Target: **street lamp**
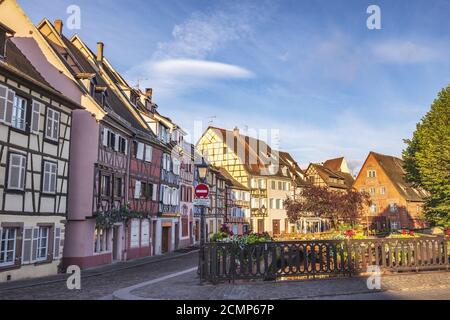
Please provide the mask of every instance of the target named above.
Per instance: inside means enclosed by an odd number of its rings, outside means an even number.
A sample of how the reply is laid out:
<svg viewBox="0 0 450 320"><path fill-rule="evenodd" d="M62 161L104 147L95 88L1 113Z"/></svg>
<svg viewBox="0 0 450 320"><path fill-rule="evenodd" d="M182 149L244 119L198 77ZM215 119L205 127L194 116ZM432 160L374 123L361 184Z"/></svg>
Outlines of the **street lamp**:
<svg viewBox="0 0 450 320"><path fill-rule="evenodd" d="M205 262L205 252L204 248L205 244L205 207L201 205L201 216L200 227L201 229L200 236L200 282L202 285L204 272ZM199 181L202 183L206 183L206 179L208 172L209 165L208 165L205 160L203 156L202 158L202 162L198 165L197 166Z"/></svg>

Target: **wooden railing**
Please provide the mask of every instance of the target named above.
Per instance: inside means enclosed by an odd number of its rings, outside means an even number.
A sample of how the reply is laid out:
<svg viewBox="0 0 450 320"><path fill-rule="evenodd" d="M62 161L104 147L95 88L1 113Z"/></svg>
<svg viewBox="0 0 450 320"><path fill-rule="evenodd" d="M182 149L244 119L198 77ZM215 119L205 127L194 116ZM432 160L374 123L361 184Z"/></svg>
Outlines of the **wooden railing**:
<svg viewBox="0 0 450 320"><path fill-rule="evenodd" d="M290 277L328 275L350 275L369 271L368 266L379 266L381 270L398 271L412 271L438 269L449 269L449 237L428 237L426 238L398 239L331 240L301 241L271 242L247 245L238 245L230 243L206 243L204 247L203 280L215 283L240 279L256 279L273 280ZM198 267L202 266L201 259Z"/></svg>

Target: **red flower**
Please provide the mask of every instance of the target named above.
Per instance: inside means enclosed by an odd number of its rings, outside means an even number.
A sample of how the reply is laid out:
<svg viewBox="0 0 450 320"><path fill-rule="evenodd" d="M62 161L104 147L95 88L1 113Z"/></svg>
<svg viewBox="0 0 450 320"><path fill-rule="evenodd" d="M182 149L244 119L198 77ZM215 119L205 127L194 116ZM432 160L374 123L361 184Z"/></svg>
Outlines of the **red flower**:
<svg viewBox="0 0 450 320"><path fill-rule="evenodd" d="M348 230L344 232L345 236L350 237L350 238L354 236L355 234L354 230Z"/></svg>
<svg viewBox="0 0 450 320"><path fill-rule="evenodd" d="M414 231L410 230L412 231L409 231L409 235L412 236L414 236Z"/></svg>
<svg viewBox="0 0 450 320"><path fill-rule="evenodd" d="M445 230L445 234L448 236L450 236L450 228L448 228Z"/></svg>
<svg viewBox="0 0 450 320"><path fill-rule="evenodd" d="M402 234L405 235L409 234L410 232L408 230L404 229L403 231L402 229Z"/></svg>

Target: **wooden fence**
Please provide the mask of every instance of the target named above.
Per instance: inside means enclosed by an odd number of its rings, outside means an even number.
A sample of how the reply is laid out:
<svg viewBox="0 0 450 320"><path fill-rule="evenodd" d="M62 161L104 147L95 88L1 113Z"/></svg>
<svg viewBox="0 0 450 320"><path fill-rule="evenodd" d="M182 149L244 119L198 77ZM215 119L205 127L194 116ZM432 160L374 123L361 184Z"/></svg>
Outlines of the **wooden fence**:
<svg viewBox="0 0 450 320"><path fill-rule="evenodd" d="M367 272L369 266L379 266L382 270L397 271L413 271L439 269L448 270L450 266L449 259L449 246L450 238L440 237L425 237L423 238L401 239L324 240L272 242L244 245L238 245L230 243L208 243L204 245L203 281L215 283L240 279L254 279L275 280L282 277L284 278L304 276L313 277L320 275L349 275ZM199 267L202 267L201 257Z"/></svg>

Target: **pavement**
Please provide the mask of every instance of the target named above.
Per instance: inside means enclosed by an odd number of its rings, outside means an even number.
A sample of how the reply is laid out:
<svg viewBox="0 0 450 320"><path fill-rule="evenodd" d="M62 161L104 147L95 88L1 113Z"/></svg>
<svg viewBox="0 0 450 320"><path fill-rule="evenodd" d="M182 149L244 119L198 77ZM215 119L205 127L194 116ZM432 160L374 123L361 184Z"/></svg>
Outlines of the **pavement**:
<svg viewBox="0 0 450 320"><path fill-rule="evenodd" d="M310 299L314 300L318 299L335 300L381 300L404 299L441 299L450 300L450 272L438 272L440 271L417 273L389 274L381 276L381 288L377 290L368 289L367 282L367 277L349 277L270 282L260 281L222 284L216 285L200 285L195 270L187 271L161 281L153 281L117 291L113 294L114 299L131 300L153 300L157 299L184 300L300 300Z"/></svg>
<svg viewBox="0 0 450 320"><path fill-rule="evenodd" d="M381 276L381 290L368 290L366 277L348 277L291 281L266 282L260 281L225 283L217 285L206 284L200 285L197 273L198 250L191 248L184 251L127 262L123 262L94 269L82 271L81 290L68 290L66 283L68 275L64 275L0 284L0 300L146 300L228 300L295 299L360 300L423 299L441 299L450 300L450 272L440 271L413 273L400 273Z"/></svg>

